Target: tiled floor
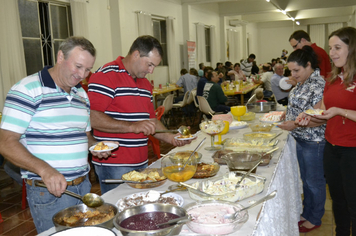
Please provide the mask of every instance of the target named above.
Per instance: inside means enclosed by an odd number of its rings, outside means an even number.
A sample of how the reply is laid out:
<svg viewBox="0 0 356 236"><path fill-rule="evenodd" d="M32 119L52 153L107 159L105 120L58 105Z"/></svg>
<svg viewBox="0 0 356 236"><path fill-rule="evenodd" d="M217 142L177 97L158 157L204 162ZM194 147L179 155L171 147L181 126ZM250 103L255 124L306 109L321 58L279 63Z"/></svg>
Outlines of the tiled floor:
<svg viewBox="0 0 356 236"><path fill-rule="evenodd" d="M3 167L0 167L0 212L4 221L0 224L0 235L7 236L26 236L37 235L37 234L28 206L25 210L21 209L21 197L22 191L21 187L15 182L4 172ZM300 234L302 236L330 236L335 235L334 228L333 217L331 207L331 199L328 193L325 208L326 209L325 214L322 220L323 222L321 227L311 232ZM92 192L100 194L100 188L99 184L95 179L94 173L91 170L90 177L92 184ZM161 153L165 154L173 148L173 146L162 142L160 143ZM151 147L149 145L149 162L156 160L156 156L154 155ZM193 134L198 128L196 120L196 124L191 126ZM175 128L174 126L169 128Z"/></svg>

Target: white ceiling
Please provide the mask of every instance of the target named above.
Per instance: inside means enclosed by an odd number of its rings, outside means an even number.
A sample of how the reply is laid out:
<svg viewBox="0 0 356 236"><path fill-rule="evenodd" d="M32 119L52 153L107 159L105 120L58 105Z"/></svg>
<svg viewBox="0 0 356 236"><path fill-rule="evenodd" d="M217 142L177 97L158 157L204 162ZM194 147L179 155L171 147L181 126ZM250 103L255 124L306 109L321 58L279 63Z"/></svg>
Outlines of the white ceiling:
<svg viewBox="0 0 356 236"><path fill-rule="evenodd" d="M287 11L289 15L295 18L302 24L315 24L329 22L347 22L356 9L356 0L271 0L271 2L267 2L266 0L236 0L232 1L220 0L181 0L181 4L196 4L217 3L219 6L219 10L220 16L226 16L233 20L237 19L253 23L263 22L286 21L290 20L287 16L277 10L275 6L276 6Z"/></svg>

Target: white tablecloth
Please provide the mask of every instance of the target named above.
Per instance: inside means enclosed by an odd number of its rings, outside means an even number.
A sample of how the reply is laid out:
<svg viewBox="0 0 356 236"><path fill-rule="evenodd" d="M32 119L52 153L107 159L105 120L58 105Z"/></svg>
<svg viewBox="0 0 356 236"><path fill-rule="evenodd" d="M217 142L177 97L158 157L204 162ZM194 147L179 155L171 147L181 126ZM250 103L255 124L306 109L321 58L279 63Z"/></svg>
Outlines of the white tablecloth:
<svg viewBox="0 0 356 236"><path fill-rule="evenodd" d="M267 179L264 191L256 196L240 201L241 205L249 205L251 201L257 200L277 189L277 196L273 199L253 208L249 209L249 218L239 231L232 234L241 236L248 235L263 235L270 236L289 235L287 236L299 235L298 227L298 223L302 208L301 195L301 183L299 177L298 163L295 152L295 140L285 130L279 138L280 142L278 144L279 150L275 152L269 166L258 167L256 174L264 177ZM125 183L116 188L102 195L106 202L114 204L120 199L128 195L139 192L148 191L143 189L135 189L130 187ZM193 150L204 137L208 139L199 150L203 155L202 161L212 161L212 156L214 152L204 150L204 147L210 145L210 136L200 133L198 138L189 145L183 147L175 148L172 152L184 150ZM243 133L251 131L248 127L243 129L230 130L228 134L224 135L223 138L234 137L242 137ZM188 192L176 192L184 198L184 205L194 201L189 196ZM170 185L175 184L168 180L165 184L154 189L160 191L166 191ZM182 230L181 235L194 235L186 225ZM218 175L222 175L228 171L227 166L222 165ZM54 227L39 235L49 235L55 232ZM151 167L160 167L160 159L151 165ZM190 184L197 181L196 179L192 179L186 182ZM120 235L122 234L114 227L113 231ZM275 130L281 130L278 128L272 128ZM259 211L261 216L258 218Z"/></svg>

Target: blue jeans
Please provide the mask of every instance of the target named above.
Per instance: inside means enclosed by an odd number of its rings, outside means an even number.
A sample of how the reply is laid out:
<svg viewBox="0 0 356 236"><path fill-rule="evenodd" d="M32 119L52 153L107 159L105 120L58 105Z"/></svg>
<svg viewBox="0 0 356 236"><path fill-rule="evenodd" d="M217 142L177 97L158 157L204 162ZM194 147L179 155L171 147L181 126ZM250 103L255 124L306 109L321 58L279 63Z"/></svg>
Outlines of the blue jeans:
<svg viewBox="0 0 356 236"><path fill-rule="evenodd" d="M122 175L128 172L139 169L148 167L148 163L140 166L131 167L133 166L124 166L120 167L116 166L110 166L96 165L95 163L94 168L99 180L101 190L101 194L103 194L119 186L120 184L107 183L103 183L102 180L109 179L121 179Z"/></svg>
<svg viewBox="0 0 356 236"><path fill-rule="evenodd" d="M27 195L27 199L36 229L38 234L49 229L54 226L52 221L52 217L58 212L71 206L77 205L82 203L82 201L76 198L66 194L64 194L59 198L55 197L55 196L48 192L47 188L42 187L32 186L26 184ZM67 186L67 190L68 190L83 196L91 191L91 184L87 175L86 178L81 184L74 186Z"/></svg>
<svg viewBox="0 0 356 236"><path fill-rule="evenodd" d="M323 162L323 156L325 144L325 141L316 142L312 141L307 141L300 139L296 138L297 156L300 169L301 178L303 182L303 187L304 197L303 204L304 206L302 216L306 219L311 223L315 225L321 225L321 219L324 215L325 209L324 209L326 197L326 181L324 177Z"/></svg>
<svg viewBox="0 0 356 236"><path fill-rule="evenodd" d="M329 187L329 191L332 199L332 207L336 225L336 236L350 236L350 225L352 228L352 235L356 235L356 160L355 155L356 151L356 147L345 147L333 145L327 142L325 146L324 157L324 167L326 179Z"/></svg>

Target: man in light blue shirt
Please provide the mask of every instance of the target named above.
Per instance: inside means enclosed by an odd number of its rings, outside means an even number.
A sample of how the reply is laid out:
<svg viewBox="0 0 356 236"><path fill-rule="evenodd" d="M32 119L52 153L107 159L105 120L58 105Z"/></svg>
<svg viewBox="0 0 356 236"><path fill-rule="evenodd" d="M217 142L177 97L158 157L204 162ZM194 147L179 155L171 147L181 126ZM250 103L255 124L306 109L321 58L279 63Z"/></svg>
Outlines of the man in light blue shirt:
<svg viewBox="0 0 356 236"><path fill-rule="evenodd" d="M271 78L271 85L273 93L278 103L284 105L288 105L288 101L289 91L291 90L282 90L279 85L280 80L284 77L283 74L283 65L279 63L276 63L274 67L274 73Z"/></svg>

